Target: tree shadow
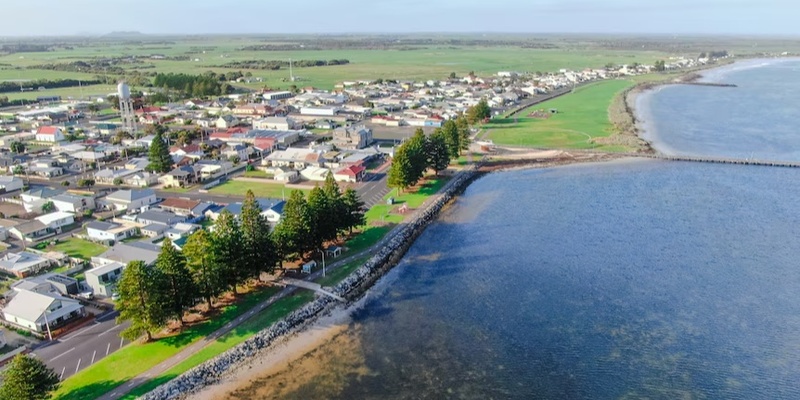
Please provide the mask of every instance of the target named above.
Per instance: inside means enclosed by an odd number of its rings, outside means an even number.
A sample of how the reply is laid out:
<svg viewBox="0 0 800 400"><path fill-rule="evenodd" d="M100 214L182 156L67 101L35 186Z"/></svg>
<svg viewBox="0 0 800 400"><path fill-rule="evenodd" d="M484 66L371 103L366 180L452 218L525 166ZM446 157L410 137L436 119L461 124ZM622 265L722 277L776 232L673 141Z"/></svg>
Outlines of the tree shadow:
<svg viewBox="0 0 800 400"><path fill-rule="evenodd" d="M106 380L84 385L65 392L57 392L57 396L53 397L54 400L94 399L97 398L111 391L125 382L123 381L114 381Z"/></svg>

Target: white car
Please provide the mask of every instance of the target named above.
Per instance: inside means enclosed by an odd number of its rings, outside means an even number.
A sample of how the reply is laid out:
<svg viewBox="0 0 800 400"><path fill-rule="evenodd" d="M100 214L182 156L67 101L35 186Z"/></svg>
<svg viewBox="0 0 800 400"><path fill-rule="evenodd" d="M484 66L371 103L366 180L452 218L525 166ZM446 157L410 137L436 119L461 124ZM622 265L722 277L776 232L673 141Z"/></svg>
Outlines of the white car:
<svg viewBox="0 0 800 400"><path fill-rule="evenodd" d="M120 295L116 292L112 294L111 299L114 301L116 301L120 299Z"/></svg>

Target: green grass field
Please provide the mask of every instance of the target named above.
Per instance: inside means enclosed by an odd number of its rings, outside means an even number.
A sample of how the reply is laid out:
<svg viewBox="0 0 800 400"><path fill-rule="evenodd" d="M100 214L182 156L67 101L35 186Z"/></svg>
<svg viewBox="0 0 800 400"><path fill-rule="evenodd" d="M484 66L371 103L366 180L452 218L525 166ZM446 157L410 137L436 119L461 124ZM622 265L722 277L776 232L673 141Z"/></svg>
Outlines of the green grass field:
<svg viewBox="0 0 800 400"><path fill-rule="evenodd" d="M61 96L63 100L72 99L83 99L100 96L104 97L109 94L116 92L116 86L108 85L88 85L80 87L72 87L18 92L0 93L0 96L8 97L11 100L23 99L30 100L34 100L38 97L47 96Z"/></svg>
<svg viewBox="0 0 800 400"><path fill-rule="evenodd" d="M490 132L486 136L496 144L531 147L554 148L565 148L614 150L619 151L619 145L607 148L595 144L590 141L592 138L605 137L612 134L612 126L608 119L608 108L615 95L635 83L629 80L610 80L592 84L579 88L575 92L531 107L519 113L517 118L504 118L494 119L482 127ZM527 117L531 112L541 109L547 111L554 109L559 111L548 118L535 118Z"/></svg>
<svg viewBox="0 0 800 400"><path fill-rule="evenodd" d="M252 190L256 197L276 199L288 198L292 190L301 190L305 192L309 190L301 189L286 188L285 185L277 182L264 182L238 181L232 180L210 189L209 192L213 194L219 194L240 196L244 196L248 190Z"/></svg>
<svg viewBox="0 0 800 400"><path fill-rule="evenodd" d="M88 260L105 252L108 248L102 245L78 238L71 238L67 239L60 239L58 243L54 247L55 250L65 253L71 257L85 259L83 260Z"/></svg>
<svg viewBox="0 0 800 400"><path fill-rule="evenodd" d="M91 399L96 398L116 387L133 377L144 372L175 354L185 347L204 337L245 312L260 302L275 294L280 289L274 288L268 288L247 296L238 303L227 307L218 314L208 321L189 328L177 335L165 338L146 344L135 343L127 346L63 381L54 398L58 400L81 399Z"/></svg>

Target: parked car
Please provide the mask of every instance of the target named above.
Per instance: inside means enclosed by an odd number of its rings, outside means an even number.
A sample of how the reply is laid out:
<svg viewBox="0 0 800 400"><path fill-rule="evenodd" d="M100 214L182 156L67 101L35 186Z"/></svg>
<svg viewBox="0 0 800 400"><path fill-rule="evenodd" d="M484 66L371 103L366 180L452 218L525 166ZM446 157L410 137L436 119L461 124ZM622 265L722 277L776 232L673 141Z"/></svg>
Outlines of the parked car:
<svg viewBox="0 0 800 400"><path fill-rule="evenodd" d="M114 301L116 301L120 299L120 295L116 292L112 294L111 299Z"/></svg>

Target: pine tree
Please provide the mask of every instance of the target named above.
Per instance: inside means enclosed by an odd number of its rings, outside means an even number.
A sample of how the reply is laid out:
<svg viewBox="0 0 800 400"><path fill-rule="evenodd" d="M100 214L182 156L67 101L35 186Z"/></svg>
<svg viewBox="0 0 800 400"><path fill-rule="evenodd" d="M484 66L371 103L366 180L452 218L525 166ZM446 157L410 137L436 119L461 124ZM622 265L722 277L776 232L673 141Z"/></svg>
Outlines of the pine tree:
<svg viewBox="0 0 800 400"><path fill-rule="evenodd" d="M364 203L359 197L356 190L348 187L343 196L343 213L344 219L343 228L348 230L350 234L352 234L352 230L357 227L365 224L366 222L365 214L363 209Z"/></svg>
<svg viewBox="0 0 800 400"><path fill-rule="evenodd" d="M412 167L412 175L414 183L423 177L428 166L426 150L426 136L421 128L417 128L414 135L411 139L404 144L407 148L407 150Z"/></svg>
<svg viewBox="0 0 800 400"><path fill-rule="evenodd" d="M217 260L213 251L213 246L211 236L206 230L201 229L189 236L183 250L191 276L199 296L206 300L209 309L212 309L212 298L217 296L223 292L225 287L222 282L220 270L221 265Z"/></svg>
<svg viewBox="0 0 800 400"><path fill-rule="evenodd" d="M310 235L311 231L308 223L310 219L309 214L308 204L302 192L298 190L293 190L290 194L289 198L284 206L283 215L280 223L276 226L274 234L276 242L281 242L275 246L278 246L282 261L292 254L303 255L301 254L312 248Z"/></svg>
<svg viewBox="0 0 800 400"><path fill-rule="evenodd" d="M212 250L214 253L214 257L220 264L220 276L226 287L231 288L235 294L237 285L243 282L247 279L248 273L242 264L244 249L241 227L238 220L229 211L224 210L216 220L212 234Z"/></svg>
<svg viewBox="0 0 800 400"><path fill-rule="evenodd" d="M333 237L328 238L329 241L337 238L339 233L343 232L347 229L346 226L345 219L343 218L345 207L340 187L333 177L333 172L328 172L323 188L325 195L328 200L329 204L328 216L327 216L334 228L335 234Z"/></svg>
<svg viewBox="0 0 800 400"><path fill-rule="evenodd" d="M269 236L270 228L266 218L261 214L263 210L257 201L252 191L248 189L243 203L241 213L241 220L242 240L244 244L244 252L242 255L242 266L247 272L246 276L250 278L256 278L262 271L271 272L275 269L275 256Z"/></svg>
<svg viewBox="0 0 800 400"><path fill-rule="evenodd" d="M456 123L452 120L447 120L443 125L441 129L444 136L449 155L451 159L455 159L459 157L461 146L460 141L460 137Z"/></svg>
<svg viewBox="0 0 800 400"><path fill-rule="evenodd" d="M471 107L467 110L467 119L470 124L474 124L484 120L491 117L491 109L488 105L488 103L484 98L475 105Z"/></svg>
<svg viewBox="0 0 800 400"><path fill-rule="evenodd" d="M7 400L47 399L51 398L51 393L57 389L59 385L59 379L57 374L53 370L49 368L40 359L21 354L17 354L2 373L2 386L0 386L0 399Z"/></svg>
<svg viewBox="0 0 800 400"><path fill-rule="evenodd" d="M405 189L417 182L417 180L414 176L414 169L406 147L401 145L395 152L390 169L389 169L387 182L388 186L401 189Z"/></svg>
<svg viewBox="0 0 800 400"><path fill-rule="evenodd" d="M333 225L331 218L328 218L328 213L331 207L325 193L319 186L315 186L309 194L308 201L310 236L310 242L309 246L313 250L322 250L323 242L331 235L331 231L335 232L335 225Z"/></svg>
<svg viewBox="0 0 800 400"><path fill-rule="evenodd" d="M141 261L132 261L126 266L116 287L120 297L115 308L119 311L118 321L131 321L131 326L121 332L121 336L130 340L137 340L142 334L146 334L146 341L152 341L152 333L156 332L164 327L167 321L167 314L162 306L163 302L161 298L162 289L160 286L163 281L159 275L159 271L146 265Z"/></svg>
<svg viewBox="0 0 800 400"><path fill-rule="evenodd" d="M440 171L447 169L450 163L450 154L449 154L444 134L441 130L437 130L429 136L426 145L427 165L436 172L437 176Z"/></svg>
<svg viewBox="0 0 800 400"><path fill-rule="evenodd" d="M456 125L459 136L459 144L460 150L468 150L470 142L470 128L469 123L465 115L460 115L456 120Z"/></svg>
<svg viewBox="0 0 800 400"><path fill-rule="evenodd" d="M164 291L163 296L163 307L170 316L176 320L183 326L183 313L195 304L194 300L197 296L197 292L190 272L186 265L186 260L184 256L178 249L174 247L170 239L166 238L162 243L162 247L155 263L155 268L160 272L159 276L163 281L162 287Z"/></svg>
<svg viewBox="0 0 800 400"><path fill-rule="evenodd" d="M151 172L162 173L169 172L172 168L173 162L169 153L169 149L166 144L160 131L157 131L148 152L148 159L149 163L146 169Z"/></svg>

